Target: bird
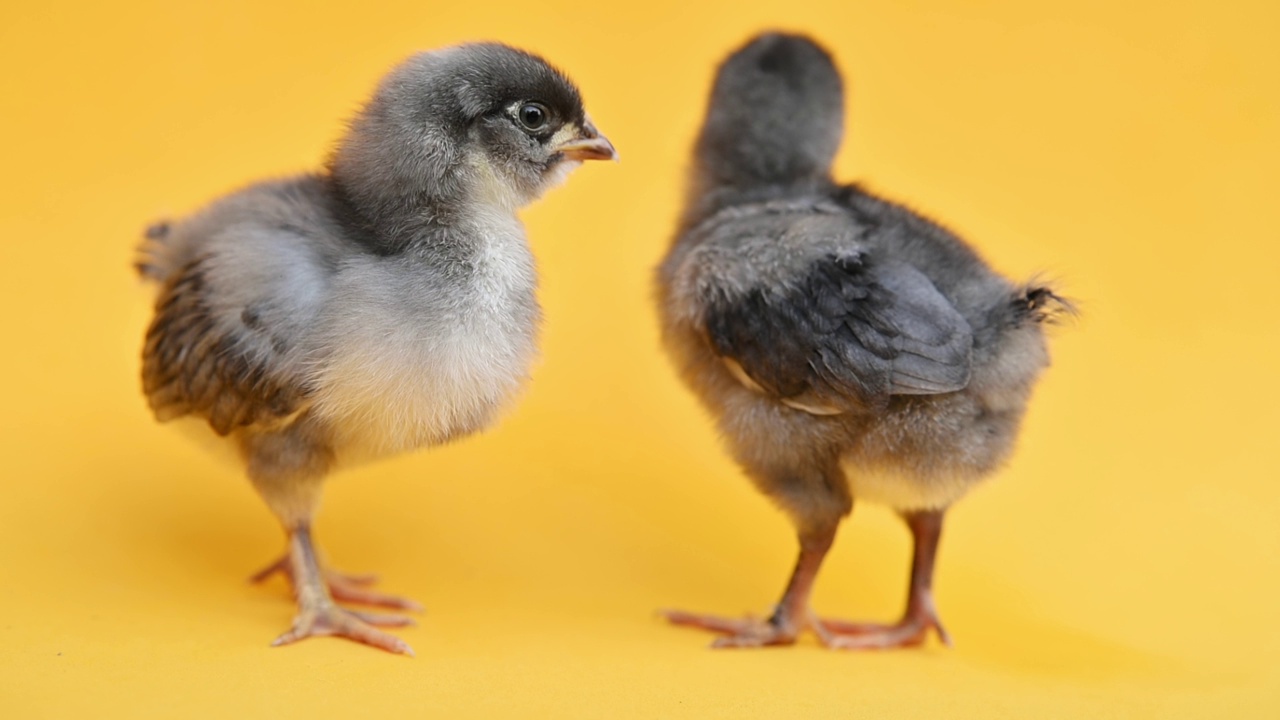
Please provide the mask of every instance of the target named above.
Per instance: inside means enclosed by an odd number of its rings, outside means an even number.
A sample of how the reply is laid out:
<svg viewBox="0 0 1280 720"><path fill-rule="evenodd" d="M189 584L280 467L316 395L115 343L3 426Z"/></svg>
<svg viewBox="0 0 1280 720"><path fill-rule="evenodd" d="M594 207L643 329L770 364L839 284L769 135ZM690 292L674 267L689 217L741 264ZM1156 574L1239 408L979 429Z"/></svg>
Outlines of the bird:
<svg viewBox="0 0 1280 720"><path fill-rule="evenodd" d="M934 632L949 646L951 640L940 621L931 584L945 511L1009 457L1033 387L1049 362L1045 327L1073 313L1075 306L1045 282L1014 283L993 271L970 245L940 225L857 184L836 183L830 170L844 129L844 85L830 52L808 36L770 30L752 38L722 61L716 73L703 122L695 140L685 202L671 245L656 270L656 297L664 344L680 377L709 410L730 453L755 486L787 514L796 527L800 551L788 585L769 617L732 618L666 609L668 622L718 633L714 647L755 647L793 644L801 633L813 632L823 646L840 650L919 646ZM819 618L809 607L810 590L839 527L857 501L887 506L904 519L914 544L906 609L894 624L857 623Z"/></svg>
<svg viewBox="0 0 1280 720"><path fill-rule="evenodd" d="M580 92L568 76L537 55L496 42L474 42L413 54L384 75L319 171L252 183L181 219L156 222L145 231L136 269L159 287L142 354L142 385L148 404L159 422L191 417L239 453L246 476L287 533L286 553L253 579L284 573L292 584L298 610L290 629L273 641L278 646L317 636L344 637L395 653L413 655L408 643L378 628L413 624L409 617L347 609L339 601L420 611L416 602L370 590L373 577L338 573L321 562L311 531L325 480L336 469L450 441L488 428L517 398L536 358L540 320L535 262L517 213L588 160L617 160L617 151L586 114Z"/></svg>

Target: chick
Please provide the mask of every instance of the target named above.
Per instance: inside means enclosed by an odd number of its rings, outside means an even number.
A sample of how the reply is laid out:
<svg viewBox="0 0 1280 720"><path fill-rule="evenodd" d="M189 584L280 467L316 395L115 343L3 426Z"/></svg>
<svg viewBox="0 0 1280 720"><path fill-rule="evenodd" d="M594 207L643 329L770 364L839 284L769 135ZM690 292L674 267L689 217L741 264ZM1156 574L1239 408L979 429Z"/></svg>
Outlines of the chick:
<svg viewBox="0 0 1280 720"><path fill-rule="evenodd" d="M221 198L184 220L154 224L140 250L138 270L160 286L143 353L142 384L159 421L194 415L239 450L248 478L288 533L287 554L256 577L283 571L293 584L299 610L291 628L272 643L278 646L321 634L345 637L397 653L412 654L408 644L374 627L410 624L409 618L342 609L335 600L416 610L415 603L368 590L370 579L328 572L318 559L310 530L326 476L340 466L442 443L486 428L520 393L538 349L537 272L517 213L586 160L616 159L615 149L594 127L571 80L537 56L496 43L463 45L414 55L387 74L338 145L323 172L258 183Z"/></svg>
<svg viewBox="0 0 1280 720"><path fill-rule="evenodd" d="M1048 363L1042 326L1070 307L1046 286L1016 285L996 274L960 238L910 211L829 176L843 128L843 81L827 52L805 37L772 33L757 37L729 57L719 69L696 147L687 204L672 246L658 270L659 307L666 345L684 380L713 413L730 451L756 485L790 515L798 531L800 555L783 596L768 620L720 618L670 610L669 621L721 633L718 648L790 644L807 628L829 648L880 648L920 644L932 630L949 643L935 607L930 583L945 510L1009 456L1033 385ZM888 505L904 518L914 537L914 553L906 612L895 625L860 624L819 619L809 610L809 594L818 569L855 500Z"/></svg>

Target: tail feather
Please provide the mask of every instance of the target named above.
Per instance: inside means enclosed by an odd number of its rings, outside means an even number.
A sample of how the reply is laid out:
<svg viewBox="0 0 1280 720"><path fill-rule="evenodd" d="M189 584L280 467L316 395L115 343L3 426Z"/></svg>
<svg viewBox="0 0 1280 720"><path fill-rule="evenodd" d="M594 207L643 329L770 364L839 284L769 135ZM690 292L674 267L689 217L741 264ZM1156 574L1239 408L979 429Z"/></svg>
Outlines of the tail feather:
<svg viewBox="0 0 1280 720"><path fill-rule="evenodd" d="M1029 320L1038 324L1059 324L1078 317L1080 313L1077 302L1057 293L1052 284L1037 278L1028 283L1015 294L1013 302L1018 320L1023 321Z"/></svg>
<svg viewBox="0 0 1280 720"><path fill-rule="evenodd" d="M167 220L161 220L147 227L144 233L144 239L137 248L134 267L142 278L162 282L167 279L173 268L172 249L167 241L171 238L173 224Z"/></svg>

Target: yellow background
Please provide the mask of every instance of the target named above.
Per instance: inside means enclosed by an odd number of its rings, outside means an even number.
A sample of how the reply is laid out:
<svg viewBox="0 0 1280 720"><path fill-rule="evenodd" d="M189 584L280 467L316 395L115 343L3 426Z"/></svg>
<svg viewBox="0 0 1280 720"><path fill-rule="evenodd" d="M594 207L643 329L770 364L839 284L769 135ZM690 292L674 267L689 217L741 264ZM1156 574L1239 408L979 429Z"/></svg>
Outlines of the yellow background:
<svg viewBox="0 0 1280 720"><path fill-rule="evenodd" d="M1280 423L1276 197L1280 184L1280 16L1274 2L1029 3L1025 2L663 2L378 2L338 3L6 3L0 14L0 302L5 340L0 362L4 488L0 500L0 711L6 717L373 715L418 717L1280 717L1280 625L1277 621L1280 489L1274 450ZM1056 334L1053 367L1037 394L1014 462L950 513L937 578L938 603L957 647L875 654L825 653L809 638L791 650L709 652L707 635L665 626L653 613L663 605L727 613L764 612L779 594L795 553L791 528L722 454L707 417L680 386L658 348L649 281L679 207L682 173L715 62L752 32L774 25L813 32L834 51L851 87L847 135L837 172L942 218L1015 277L1046 270L1083 302L1084 320ZM419 653L413 661L330 639L268 649L293 613L283 582L252 588L244 577L283 549L279 528L236 470L150 418L138 388L138 354L151 300L128 266L141 229L154 218L186 211L249 180L314 168L381 73L409 52L484 37L537 50L572 74L623 163L586 167L524 216L543 274L545 353L525 402L493 432L451 446L343 473L332 481L317 536L338 568L381 572L385 587L425 602L421 626L400 633ZM831 616L891 619L901 610L908 562L907 534L884 509L858 507L819 579L814 605Z"/></svg>

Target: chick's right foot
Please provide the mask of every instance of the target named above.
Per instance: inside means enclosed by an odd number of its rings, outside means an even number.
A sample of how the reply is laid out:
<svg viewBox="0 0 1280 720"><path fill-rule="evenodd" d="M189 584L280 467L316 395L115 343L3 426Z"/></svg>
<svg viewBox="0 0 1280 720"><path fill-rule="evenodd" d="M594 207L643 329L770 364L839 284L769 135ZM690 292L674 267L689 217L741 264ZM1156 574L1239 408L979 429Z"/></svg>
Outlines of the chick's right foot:
<svg viewBox="0 0 1280 720"><path fill-rule="evenodd" d="M661 613L671 624L702 629L722 635L712 643L711 648L746 648L790 645L795 642L799 630L792 624L775 619L765 620L753 617L739 618L727 618L711 615L704 615L675 610L666 610Z"/></svg>

